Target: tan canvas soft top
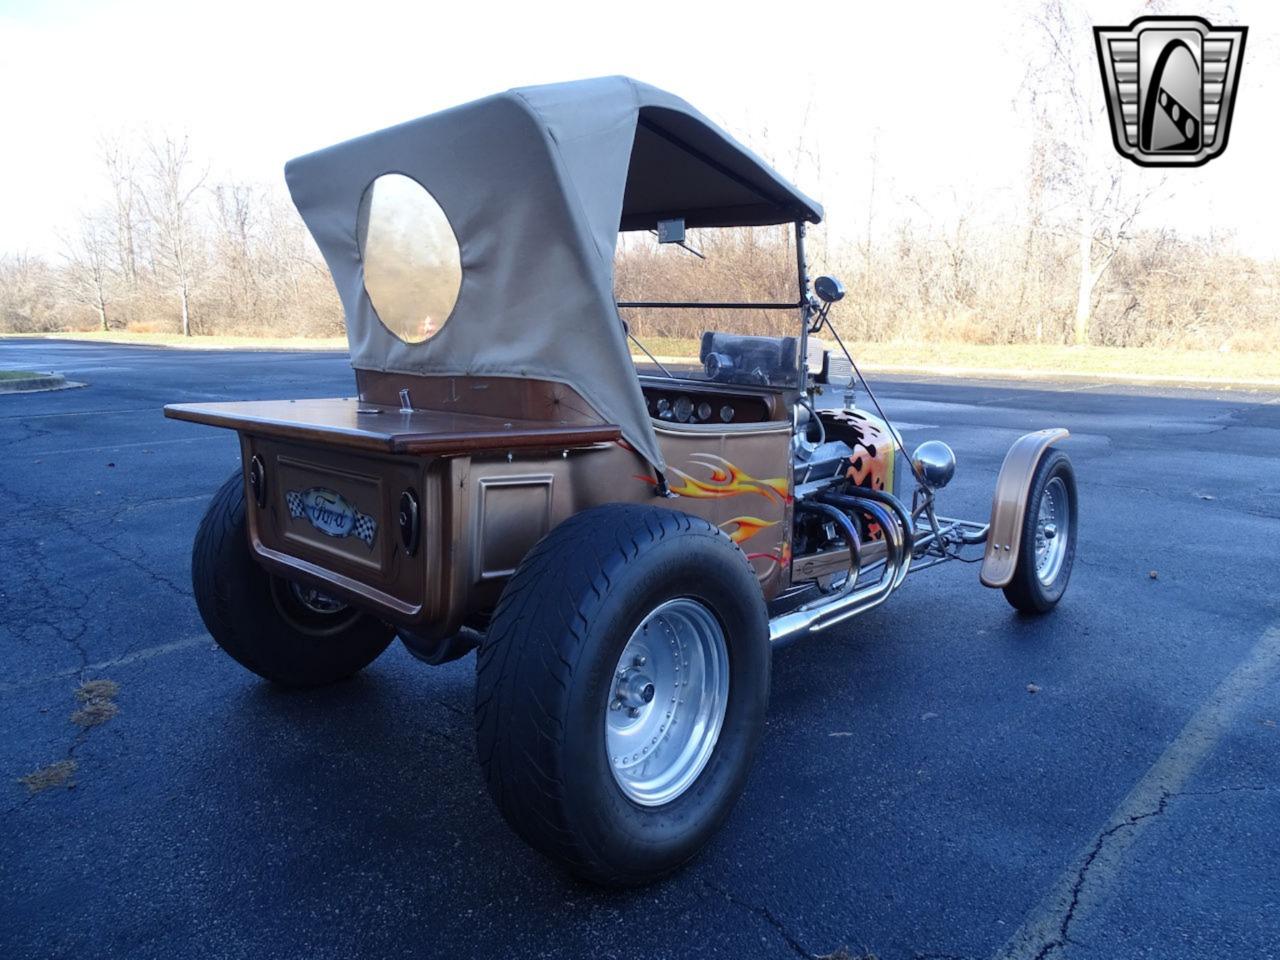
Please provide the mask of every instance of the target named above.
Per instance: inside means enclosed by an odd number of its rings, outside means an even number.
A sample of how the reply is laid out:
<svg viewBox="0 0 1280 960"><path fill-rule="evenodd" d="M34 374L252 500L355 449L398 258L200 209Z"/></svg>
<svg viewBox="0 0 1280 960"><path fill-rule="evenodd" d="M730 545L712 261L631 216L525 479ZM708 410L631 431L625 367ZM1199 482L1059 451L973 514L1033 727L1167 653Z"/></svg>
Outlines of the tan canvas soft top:
<svg viewBox="0 0 1280 960"><path fill-rule="evenodd" d="M761 225L821 219L822 209L682 99L622 76L512 90L348 141L289 161L284 172L292 197L331 270L344 308L354 368L431 375L531 377L570 384L656 468L664 467L613 298L613 261L618 230L652 229L660 219L683 218L689 227ZM428 341L411 345L397 338L380 321L366 293L357 225L362 197L375 178L388 173L402 173L424 186L442 208L459 243L462 280L453 312Z"/></svg>

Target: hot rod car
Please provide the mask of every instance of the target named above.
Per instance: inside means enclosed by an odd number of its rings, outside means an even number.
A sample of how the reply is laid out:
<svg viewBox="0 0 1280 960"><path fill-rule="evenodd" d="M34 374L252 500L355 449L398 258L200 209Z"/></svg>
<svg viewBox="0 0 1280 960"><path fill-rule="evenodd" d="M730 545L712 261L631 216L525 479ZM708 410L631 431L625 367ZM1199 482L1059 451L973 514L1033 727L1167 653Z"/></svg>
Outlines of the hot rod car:
<svg viewBox="0 0 1280 960"><path fill-rule="evenodd" d="M805 228L822 220L822 208L680 98L622 77L512 90L318 151L286 165L287 186L331 271L345 312L357 392L348 398L168 405L166 416L237 430L243 465L215 495L195 537L192 574L197 607L216 643L253 673L288 686L339 681L371 663L397 636L416 658L437 665L476 650L475 742L487 787L504 818L531 845L585 878L616 885L648 881L685 863L720 825L743 788L764 724L774 647L835 626L886 601L911 573L982 548L981 580L1021 611L1045 613L1064 595L1076 547L1076 486L1060 428L1026 434L1012 445L997 478L989 522L940 516L936 500L956 469L951 449L932 440L907 453L829 318L845 289L831 276L809 280ZM675 256L689 229L779 227L791 230L785 248L795 263L795 294L774 302L616 301L613 264L620 231L653 231ZM638 372L623 311L708 310L772 312L782 337L706 331L695 364L656 361Z"/></svg>

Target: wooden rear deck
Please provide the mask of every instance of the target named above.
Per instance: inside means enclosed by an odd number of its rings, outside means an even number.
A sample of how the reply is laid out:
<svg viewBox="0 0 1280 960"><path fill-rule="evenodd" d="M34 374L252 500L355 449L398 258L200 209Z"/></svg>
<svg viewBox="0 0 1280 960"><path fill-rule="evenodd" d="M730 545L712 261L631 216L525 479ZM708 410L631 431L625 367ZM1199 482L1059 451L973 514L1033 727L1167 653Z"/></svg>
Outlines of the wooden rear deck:
<svg viewBox="0 0 1280 960"><path fill-rule="evenodd" d="M437 454L488 452L536 448L574 447L617 440L621 435L620 427L612 424L586 424L500 417L474 413L421 409L405 412L396 406L366 402L353 397L339 398L171 404L164 407L166 417L231 429L258 436L341 445L358 450L391 454Z"/></svg>

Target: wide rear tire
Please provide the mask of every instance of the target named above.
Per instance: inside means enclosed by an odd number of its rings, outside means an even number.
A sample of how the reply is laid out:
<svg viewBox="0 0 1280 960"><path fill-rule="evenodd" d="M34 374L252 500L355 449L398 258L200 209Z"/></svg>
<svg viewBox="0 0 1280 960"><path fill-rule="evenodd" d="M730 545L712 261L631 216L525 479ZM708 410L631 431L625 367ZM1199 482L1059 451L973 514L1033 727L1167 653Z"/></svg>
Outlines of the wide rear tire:
<svg viewBox="0 0 1280 960"><path fill-rule="evenodd" d="M238 470L215 494L200 525L192 549L192 579L194 595L204 623L217 644L243 666L264 678L289 687L314 687L345 679L371 663L388 646L395 634L392 627L370 615L268 573L252 558L246 527L244 478Z"/></svg>
<svg viewBox="0 0 1280 960"><path fill-rule="evenodd" d="M659 507L613 504L581 512L558 526L531 551L508 583L478 653L476 713L477 747L488 789L507 822L532 846L584 879L616 886L648 882L679 867L696 853L723 822L743 788L763 729L771 664L766 607L757 579L744 555L723 532L704 520Z"/></svg>

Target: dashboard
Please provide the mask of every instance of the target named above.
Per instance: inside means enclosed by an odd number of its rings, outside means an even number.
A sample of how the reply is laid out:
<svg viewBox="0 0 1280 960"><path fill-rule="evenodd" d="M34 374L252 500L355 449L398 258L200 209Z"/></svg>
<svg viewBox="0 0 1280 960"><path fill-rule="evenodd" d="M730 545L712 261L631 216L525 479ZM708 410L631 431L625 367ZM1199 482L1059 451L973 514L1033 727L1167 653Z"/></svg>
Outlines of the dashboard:
<svg viewBox="0 0 1280 960"><path fill-rule="evenodd" d="M770 420L771 405L765 397L674 387L657 388L646 384L643 388L649 415L657 421L700 424L721 424L763 422Z"/></svg>

